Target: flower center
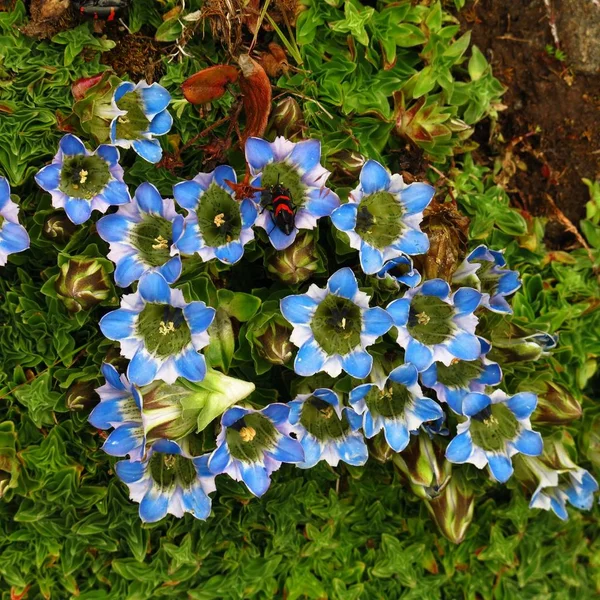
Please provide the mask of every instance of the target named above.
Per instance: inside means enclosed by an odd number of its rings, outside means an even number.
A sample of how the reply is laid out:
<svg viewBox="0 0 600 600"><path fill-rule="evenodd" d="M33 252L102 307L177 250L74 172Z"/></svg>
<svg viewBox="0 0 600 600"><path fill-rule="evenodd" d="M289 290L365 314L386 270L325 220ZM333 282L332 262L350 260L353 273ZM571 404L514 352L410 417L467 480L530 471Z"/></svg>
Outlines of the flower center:
<svg viewBox="0 0 600 600"><path fill-rule="evenodd" d="M142 221L134 226L130 235L130 239L132 244L138 251L142 260L148 265L152 267L158 267L163 265L171 258L169 249L172 243L172 223L163 217L152 215L145 215Z"/></svg>
<svg viewBox="0 0 600 600"><path fill-rule="evenodd" d="M412 397L410 391L404 385L388 380L383 390L374 386L364 399L369 410L373 416L381 416L385 418L393 418L403 415L406 407L412 403Z"/></svg>
<svg viewBox="0 0 600 600"><path fill-rule="evenodd" d="M479 288L482 293L487 293L491 296L495 296L498 286L499 280L501 275L492 271L495 263L489 261L480 261L470 261L481 265L475 276L476 275L479 280L480 284Z"/></svg>
<svg viewBox="0 0 600 600"><path fill-rule="evenodd" d="M137 327L137 333L144 341L146 348L150 354L160 357L168 357L179 353L191 343L191 333L183 313L182 309L162 304L156 304L148 303L138 316Z"/></svg>
<svg viewBox="0 0 600 600"><path fill-rule="evenodd" d="M59 189L64 193L74 198L90 200L103 191L110 179L110 172L108 164L101 157L95 156L74 155L76 156L68 156L64 158L60 176Z"/></svg>
<svg viewBox="0 0 600 600"><path fill-rule="evenodd" d="M233 457L244 462L248 462L252 463L262 460L264 451L274 448L277 442L279 435L272 422L266 417L258 413L252 413L246 415L227 428L226 437L226 442L230 452Z"/></svg>
<svg viewBox="0 0 600 600"><path fill-rule="evenodd" d="M239 203L221 187L213 183L201 197L196 210L200 232L206 244L213 247L219 247L239 238L242 226L242 221Z"/></svg>
<svg viewBox="0 0 600 600"><path fill-rule="evenodd" d="M312 396L303 403L300 422L309 433L319 440L337 439L346 435L350 428L346 415L342 413L342 419L339 419L332 405L317 397Z"/></svg>
<svg viewBox="0 0 600 600"><path fill-rule="evenodd" d="M437 381L447 387L457 389L463 389L467 388L469 384L480 376L484 369L480 361L453 361L450 366L446 366L442 363L436 363L437 367Z"/></svg>
<svg viewBox="0 0 600 600"><path fill-rule="evenodd" d="M311 328L316 341L326 353L330 355L337 354L344 355L350 352L360 345L360 335L362 324L360 308L351 301L330 293L320 304L317 308L311 322Z"/></svg>
<svg viewBox="0 0 600 600"><path fill-rule="evenodd" d="M117 103L118 108L127 112L127 114L117 118L116 131L117 139L133 140L137 140L143 137L141 134L147 130L150 122L144 113L142 100L137 92L131 92L124 95Z"/></svg>
<svg viewBox="0 0 600 600"><path fill-rule="evenodd" d="M266 188L280 184L289 191L290 198L296 208L302 207L306 200L307 187L302 182L301 177L296 167L285 162L273 162L265 166L261 176L261 185Z"/></svg>
<svg viewBox="0 0 600 600"><path fill-rule="evenodd" d="M403 210L393 194L385 191L379 191L363 197L358 207L355 232L370 245L376 248L381 249L389 246L399 239L404 229L402 220Z"/></svg>
<svg viewBox="0 0 600 600"><path fill-rule="evenodd" d="M507 441L513 440L516 436L519 429L519 424L513 413L502 403L490 405L472 417L470 428L473 443L484 450L492 452L503 450Z"/></svg>
<svg viewBox="0 0 600 600"><path fill-rule="evenodd" d="M434 296L417 295L412 299L409 314L407 328L411 336L418 341L428 346L440 344L447 340L456 329L451 319L455 312L453 306Z"/></svg>
<svg viewBox="0 0 600 600"><path fill-rule="evenodd" d="M161 490L168 490L173 488L178 484L187 489L194 481L196 477L196 472L191 460L178 455L154 453L149 462L149 468L151 477Z"/></svg>
<svg viewBox="0 0 600 600"><path fill-rule="evenodd" d="M404 263L398 263L393 267L387 272L393 277L398 278L408 274L411 270L410 264Z"/></svg>

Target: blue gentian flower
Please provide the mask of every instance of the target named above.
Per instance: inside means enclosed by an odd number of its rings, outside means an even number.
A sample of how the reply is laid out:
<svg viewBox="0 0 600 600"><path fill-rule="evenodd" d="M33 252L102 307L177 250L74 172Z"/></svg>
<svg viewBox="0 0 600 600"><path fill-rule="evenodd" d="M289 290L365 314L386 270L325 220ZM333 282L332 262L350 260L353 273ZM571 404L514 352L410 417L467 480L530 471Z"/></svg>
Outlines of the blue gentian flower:
<svg viewBox="0 0 600 600"><path fill-rule="evenodd" d="M423 385L436 391L438 399L442 402L446 402L456 414L462 414L462 402L465 396L472 392L484 392L487 386L493 386L499 384L502 379L502 372L500 366L496 363L487 359L485 355L490 351L491 346L485 339L478 337L481 347L481 353L479 357L472 361L459 360L455 359L447 366L442 363L434 363L427 369L420 374Z"/></svg>
<svg viewBox="0 0 600 600"><path fill-rule="evenodd" d="M397 343L406 350L405 361L413 364L419 372L426 370L435 362L441 362L448 367L455 358L469 361L477 359L481 352L480 342L474 333L478 320L473 313L479 305L481 294L472 288L462 288L451 294L450 286L443 279L432 279L415 288L409 289L402 298L392 301L386 309L393 319L398 331Z"/></svg>
<svg viewBox="0 0 600 600"><path fill-rule="evenodd" d="M132 460L140 460L145 452L146 440L143 423L142 412L142 398L137 388L131 384L125 375L120 375L112 365L104 363L102 367L102 372L107 383L95 390L100 397L100 402L92 411L88 419L91 424L98 429L105 430L114 428L106 440L102 448L108 455L121 457L129 455Z"/></svg>
<svg viewBox="0 0 600 600"><path fill-rule="evenodd" d="M506 262L501 252L488 249L485 245L480 245L472 251L454 273L452 281L453 285L465 285L470 286L482 292L482 299L481 304L493 312L511 314L512 310L505 297L514 293L521 285L519 273L505 268Z"/></svg>
<svg viewBox="0 0 600 600"><path fill-rule="evenodd" d="M263 206L256 221L256 225L263 228L267 233L272 244L277 250L283 250L294 242L299 229L315 229L318 218L330 216L332 211L340 205L339 196L324 186L330 174L320 163L321 153L321 144L319 140L312 139L295 143L278 136L272 144L260 138L251 137L247 140L245 148L246 159L253 177L252 186L268 189L278 184L288 190L295 210L295 226L288 236L276 226L271 210ZM255 199L260 206L261 194L257 194Z"/></svg>
<svg viewBox="0 0 600 600"><path fill-rule="evenodd" d="M171 384L179 377L193 381L201 381L206 373L205 357L198 352L209 343L208 328L214 318L215 310L198 301L186 303L182 291L170 288L165 279L157 272L142 276L136 293L123 296L120 309L108 313L100 320L100 329L107 338L121 342L121 354L131 360L127 372L129 380L136 385L145 385L157 378Z"/></svg>
<svg viewBox="0 0 600 600"><path fill-rule="evenodd" d="M181 236L183 229L183 217L176 213L173 199L163 199L155 186L150 183L142 183L137 189L131 203L120 207L116 213L101 218L96 225L99 236L111 245L108 257L116 264L115 279L118 286L127 287L147 272L159 272L168 283L174 283L181 274L182 264L178 251L172 243Z"/></svg>
<svg viewBox="0 0 600 600"><path fill-rule="evenodd" d="M0 267L6 264L8 255L26 250L30 245L29 235L23 226L19 224L18 218L19 206L10 199L10 187L6 177L0 177Z"/></svg>
<svg viewBox="0 0 600 600"><path fill-rule="evenodd" d="M211 510L211 500L208 495L215 490L214 477L207 468L207 455L194 458L184 451L178 443L167 440L161 440L154 443L142 461L120 461L114 466L118 477L129 487L130 497L133 501L140 503L139 514L142 521L148 523L159 521L167 514L171 514L180 519L186 512L201 520L207 519Z"/></svg>
<svg viewBox="0 0 600 600"><path fill-rule="evenodd" d="M529 418L537 404L537 397L531 393L519 393L511 397L499 389L489 394L474 392L464 397L462 407L466 420L458 425L456 437L451 441L446 450L446 458L453 463L471 463L481 470L488 464L493 478L502 483L507 481L513 473L511 457L519 452L528 456L539 456L543 449L543 442L540 434L532 430Z"/></svg>
<svg viewBox="0 0 600 600"><path fill-rule="evenodd" d="M305 459L302 447L298 441L290 437L291 429L288 420L290 409L286 404L273 403L259 411L235 406L224 412L221 421L221 431L217 438L217 447L208 460L208 467L214 475L225 473L235 480L244 482L252 494L259 497L265 493L270 485L270 477L273 472L279 469L282 463L300 463Z"/></svg>
<svg viewBox="0 0 600 600"><path fill-rule="evenodd" d="M159 141L154 138L168 133L172 127L173 119L167 108L171 99L169 92L157 83L149 84L143 80L135 84L128 82L123 82L116 88L112 101L112 113L113 119L110 125L110 139L112 144L128 149L132 147L137 154L150 163L158 163L162 156L162 149Z"/></svg>
<svg viewBox="0 0 600 600"><path fill-rule="evenodd" d="M304 450L304 461L296 465L301 468L310 468L316 465L319 461L324 460L331 466L337 466L340 460L354 466L360 466L365 464L368 458L368 450L362 434L351 427L351 419L358 417L351 408L342 407L336 393L329 389L319 388L311 394L298 395L293 401L289 402L290 410L289 420Z"/></svg>
<svg viewBox="0 0 600 600"><path fill-rule="evenodd" d="M256 206L252 200L246 199L239 203L234 196L234 191L226 182L237 182L235 171L229 166L223 165L208 173L200 173L191 180L178 183L173 188L173 195L178 204L188 211L183 234L175 242L176 246L182 254L198 254L205 261L215 258L227 264L234 264L242 258L245 245L254 238L254 232L252 228L257 216Z"/></svg>
<svg viewBox="0 0 600 600"><path fill-rule="evenodd" d="M378 279L390 279L403 284L410 288L418 286L421 281L421 275L414 267L412 258L406 255L401 255L386 262L377 274Z"/></svg>
<svg viewBox="0 0 600 600"><path fill-rule="evenodd" d="M282 315L294 326L290 339L299 349L294 364L294 369L297 374L307 377L323 370L333 377L338 376L343 370L353 377L363 379L370 373L373 362L372 356L366 351L366 347L372 345L378 337L386 333L392 325L392 319L386 311L379 307L369 308L369 297L366 293L359 291L357 280L350 268L342 268L330 277L326 288L322 289L313 284L305 294L287 296L280 301Z"/></svg>
<svg viewBox="0 0 600 600"><path fill-rule="evenodd" d="M386 261L404 255L424 254L429 248L429 239L420 229L424 209L428 206L434 194L434 188L427 184L419 182L407 185L399 174L391 175L378 161L368 160L361 170L359 186L350 193L349 201L335 210L331 216L333 225L348 235L351 248L359 250L361 267L366 274L374 274L379 272Z"/></svg>
<svg viewBox="0 0 600 600"><path fill-rule="evenodd" d="M418 430L423 423L441 419L443 424L444 415L442 409L435 401L425 397L418 383L418 372L412 364L404 364L391 371L388 377L379 384L370 383L359 385L350 392L349 401L358 418L349 419L355 429L362 427L366 438L370 439L383 429L386 441L395 452L400 452L405 449L410 440L410 432Z"/></svg>
<svg viewBox="0 0 600 600"><path fill-rule="evenodd" d="M121 205L129 203L131 199L127 186L123 180L123 168L118 164L119 152L115 147L108 145L101 145L92 153L87 150L80 138L68 133L59 141L59 149L51 164L43 168L36 174L35 179L38 185L52 195L52 205L56 208L63 208L72 222L78 226L88 220L93 209L104 213L111 205Z"/></svg>

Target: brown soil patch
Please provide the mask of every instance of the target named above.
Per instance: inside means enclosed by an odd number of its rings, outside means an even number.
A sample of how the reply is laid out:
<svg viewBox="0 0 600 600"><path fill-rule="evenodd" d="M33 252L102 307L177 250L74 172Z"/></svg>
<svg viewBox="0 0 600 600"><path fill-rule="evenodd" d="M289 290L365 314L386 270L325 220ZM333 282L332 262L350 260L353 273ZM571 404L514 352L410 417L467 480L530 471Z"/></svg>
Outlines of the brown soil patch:
<svg viewBox="0 0 600 600"><path fill-rule="evenodd" d="M117 75L122 76L128 74L134 80L145 79L149 84L155 81L161 76L161 47L153 38L140 34L129 34L119 35L119 31L109 36L116 42L116 46L111 50L102 54L101 62L111 67Z"/></svg>

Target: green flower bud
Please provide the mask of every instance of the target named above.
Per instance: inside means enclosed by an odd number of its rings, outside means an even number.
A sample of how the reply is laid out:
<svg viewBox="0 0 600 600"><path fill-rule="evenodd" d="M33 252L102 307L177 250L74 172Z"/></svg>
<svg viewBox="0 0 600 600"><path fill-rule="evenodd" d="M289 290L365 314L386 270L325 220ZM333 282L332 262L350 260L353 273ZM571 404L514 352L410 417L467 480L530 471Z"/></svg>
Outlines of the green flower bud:
<svg viewBox="0 0 600 600"><path fill-rule="evenodd" d="M589 424L586 424L586 429L583 438L583 447L586 448L586 457L600 470L600 415L597 415L589 421Z"/></svg>
<svg viewBox="0 0 600 600"><path fill-rule="evenodd" d="M332 173L331 180L340 185L351 185L355 184L366 161L364 157L359 153L353 150L341 149L327 156L326 161L326 166Z"/></svg>
<svg viewBox="0 0 600 600"><path fill-rule="evenodd" d="M412 439L407 448L401 453L394 456L394 463L397 468L407 479L414 493L422 499L432 499L438 497L448 483L451 477L452 465L444 458L444 450L432 441L428 435L422 434Z"/></svg>
<svg viewBox="0 0 600 600"><path fill-rule="evenodd" d="M311 231L301 231L298 234L294 243L284 250L280 251L272 250L266 257L266 264L268 272L275 278L289 285L293 285L301 283L310 279L321 266L321 259L318 252L315 233Z"/></svg>
<svg viewBox="0 0 600 600"><path fill-rule="evenodd" d="M67 243L77 228L66 215L60 214L62 215L50 215L44 222L42 232L46 239L60 243Z"/></svg>
<svg viewBox="0 0 600 600"><path fill-rule="evenodd" d="M488 355L491 360L501 363L512 363L537 360L556 344L556 339L548 334L519 326L512 322L505 320L500 322L489 332L492 344L492 349Z"/></svg>
<svg viewBox="0 0 600 600"><path fill-rule="evenodd" d="M544 390L537 391L538 399L537 407L532 416L532 422L539 424L567 424L580 418L582 414L582 408L578 400L562 386L551 381L546 381L541 384L544 388Z"/></svg>
<svg viewBox="0 0 600 600"><path fill-rule="evenodd" d="M366 441L369 448L369 455L382 463L384 463L398 456L394 451L387 443L383 432L380 432L374 437Z"/></svg>
<svg viewBox="0 0 600 600"><path fill-rule="evenodd" d="M431 515L441 532L447 539L456 544L460 544L464 539L473 518L474 506L474 492L459 471L455 471L448 483L436 498L425 501Z"/></svg>
<svg viewBox="0 0 600 600"><path fill-rule="evenodd" d="M302 133L306 127L302 111L297 101L293 97L288 96L277 103L271 113L271 120L270 129L278 136L282 136L289 139Z"/></svg>
<svg viewBox="0 0 600 600"><path fill-rule="evenodd" d="M61 265L59 274L54 285L56 293L62 300L69 311L74 313L84 310L88 310L109 298L112 293L112 287L104 265L98 260L85 257L75 257L66 261Z"/></svg>
<svg viewBox="0 0 600 600"><path fill-rule="evenodd" d="M78 381L69 387L66 396L66 403L69 410L74 411L89 410L98 403L98 397L94 389L97 387L93 381Z"/></svg>

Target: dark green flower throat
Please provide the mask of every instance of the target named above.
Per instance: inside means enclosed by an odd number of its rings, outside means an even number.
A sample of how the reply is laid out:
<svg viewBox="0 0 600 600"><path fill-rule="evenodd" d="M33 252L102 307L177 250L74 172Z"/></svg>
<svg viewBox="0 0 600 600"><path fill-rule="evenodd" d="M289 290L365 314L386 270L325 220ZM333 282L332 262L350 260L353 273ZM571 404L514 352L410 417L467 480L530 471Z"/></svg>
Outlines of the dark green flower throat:
<svg viewBox="0 0 600 600"><path fill-rule="evenodd" d="M402 384L388 380L383 390L374 386L364 399L370 412L375 416L379 415L385 418L392 418L400 416L404 413L405 409L412 401L412 397L407 387Z"/></svg>
<svg viewBox="0 0 600 600"><path fill-rule="evenodd" d="M519 424L513 413L502 403L490 405L471 418L470 430L473 442L477 446L481 447L484 451L496 452L504 449L506 442L514 439L519 429Z"/></svg>
<svg viewBox="0 0 600 600"><path fill-rule="evenodd" d="M61 170L59 188L62 192L74 198L90 200L101 192L110 180L110 173L108 164L101 157L95 156L75 155L64 158L63 165Z"/></svg>
<svg viewBox="0 0 600 600"><path fill-rule="evenodd" d="M226 441L230 452L233 457L244 462L256 462L262 459L265 450L269 450L274 448L277 442L279 435L272 422L266 417L258 413L250 413L240 419L227 428L226 437Z"/></svg>
<svg viewBox="0 0 600 600"><path fill-rule="evenodd" d="M348 433L350 426L345 413L342 413L342 420L338 417L333 406L327 402L315 396L311 396L303 404L301 413L300 422L310 434L319 440L337 439L343 437Z"/></svg>
<svg viewBox="0 0 600 600"><path fill-rule="evenodd" d="M158 453L154 453L150 460L149 466L150 472L152 478L162 490L168 490L174 488L178 482L183 488L189 488L196 478L196 472L192 462L190 459L177 455Z"/></svg>
<svg viewBox="0 0 600 600"><path fill-rule="evenodd" d="M167 357L179 353L191 343L191 333L181 309L169 305L148 303L139 315L137 325L137 332L143 340L149 353L160 357Z"/></svg>
<svg viewBox="0 0 600 600"><path fill-rule="evenodd" d="M456 359L448 367L441 363L437 363L437 378L438 382L445 386L456 389L464 389L468 387L469 383L478 378L484 370L484 368L480 360L472 361L464 361Z"/></svg>
<svg viewBox="0 0 600 600"><path fill-rule="evenodd" d="M219 247L239 238L242 226L242 221L239 203L221 187L213 182L208 189L201 197L197 210L199 230L207 246Z"/></svg>
<svg viewBox="0 0 600 600"><path fill-rule="evenodd" d="M165 218L153 215L145 215L143 221L135 225L131 234L131 243L138 250L143 261L148 265L154 267L158 267L163 265L171 258L170 253L170 248L172 244L172 223Z"/></svg>
<svg viewBox="0 0 600 600"><path fill-rule="evenodd" d="M434 296L417 295L412 299L411 303L407 328L411 336L418 341L426 345L431 346L442 343L448 339L456 329L452 321L455 310L453 306Z"/></svg>
<svg viewBox="0 0 600 600"><path fill-rule="evenodd" d="M119 109L128 113L117 118L116 133L117 139L134 140L142 138L142 133L147 130L150 122L144 114L142 100L138 92L131 92L124 95L117 103Z"/></svg>
<svg viewBox="0 0 600 600"><path fill-rule="evenodd" d="M355 230L362 239L375 248L382 249L390 245L399 238L404 228L402 221L403 210L393 194L385 191L379 191L364 197L358 205L357 218Z"/></svg>
<svg viewBox="0 0 600 600"><path fill-rule="evenodd" d="M330 293L320 304L316 310L311 322L311 328L316 341L327 354L337 354L344 355L356 348L360 343L360 334L362 326L362 319L359 307L351 301Z"/></svg>

